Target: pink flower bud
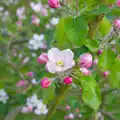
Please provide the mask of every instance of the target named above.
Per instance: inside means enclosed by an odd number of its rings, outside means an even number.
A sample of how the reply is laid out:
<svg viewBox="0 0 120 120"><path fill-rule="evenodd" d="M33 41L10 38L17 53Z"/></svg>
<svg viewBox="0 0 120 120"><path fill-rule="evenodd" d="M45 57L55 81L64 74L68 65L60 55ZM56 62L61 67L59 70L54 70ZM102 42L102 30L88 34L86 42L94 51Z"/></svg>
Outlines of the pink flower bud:
<svg viewBox="0 0 120 120"><path fill-rule="evenodd" d="M98 53L100 56L103 52L103 50L101 49L100 50L99 48Z"/></svg>
<svg viewBox="0 0 120 120"><path fill-rule="evenodd" d="M32 77L34 76L34 73L33 72L29 72L28 71L27 76Z"/></svg>
<svg viewBox="0 0 120 120"><path fill-rule="evenodd" d="M47 53L42 53L38 58L38 60L37 58L38 63L42 64L46 64L48 60L48 56Z"/></svg>
<svg viewBox="0 0 120 120"><path fill-rule="evenodd" d="M86 76L87 76L91 75L91 71L86 68L82 67L84 68L80 68L80 71Z"/></svg>
<svg viewBox="0 0 120 120"><path fill-rule="evenodd" d="M46 76L41 82L42 89L43 88L48 88L51 84L52 83Z"/></svg>
<svg viewBox="0 0 120 120"><path fill-rule="evenodd" d="M70 110L70 106L68 105L66 105L65 109L68 110Z"/></svg>
<svg viewBox="0 0 120 120"><path fill-rule="evenodd" d="M74 117L75 117L73 113L70 113L69 115L69 119L74 119Z"/></svg>
<svg viewBox="0 0 120 120"><path fill-rule="evenodd" d="M69 116L64 116L64 119L69 119Z"/></svg>
<svg viewBox="0 0 120 120"><path fill-rule="evenodd" d="M29 112L32 112L33 108L32 106L29 106L27 107Z"/></svg>
<svg viewBox="0 0 120 120"><path fill-rule="evenodd" d="M72 84L72 78L68 76L69 77L65 77L63 81L65 85L66 84Z"/></svg>
<svg viewBox="0 0 120 120"><path fill-rule="evenodd" d="M20 80L16 85L18 87L23 87L27 85L28 83L28 82L24 80Z"/></svg>
<svg viewBox="0 0 120 120"><path fill-rule="evenodd" d="M97 66L98 64L98 59L94 59L93 64Z"/></svg>
<svg viewBox="0 0 120 120"><path fill-rule="evenodd" d="M116 3L119 8L120 6L120 0L116 0L118 1Z"/></svg>
<svg viewBox="0 0 120 120"><path fill-rule="evenodd" d="M75 112L80 112L79 108L77 108L76 107Z"/></svg>
<svg viewBox="0 0 120 120"><path fill-rule="evenodd" d="M103 71L103 76L106 77L111 73L109 71L105 71L104 73Z"/></svg>
<svg viewBox="0 0 120 120"><path fill-rule="evenodd" d="M116 29L119 29L120 27L120 19L116 19L114 22L114 24L116 27Z"/></svg>
<svg viewBox="0 0 120 120"><path fill-rule="evenodd" d="M87 53L80 56L80 63L81 67L90 68L92 65L92 55Z"/></svg>
<svg viewBox="0 0 120 120"><path fill-rule="evenodd" d="M17 27L22 27L22 21L20 20L16 22Z"/></svg>
<svg viewBox="0 0 120 120"><path fill-rule="evenodd" d="M60 3L59 0L48 0L48 3L51 8L56 8L60 7Z"/></svg>

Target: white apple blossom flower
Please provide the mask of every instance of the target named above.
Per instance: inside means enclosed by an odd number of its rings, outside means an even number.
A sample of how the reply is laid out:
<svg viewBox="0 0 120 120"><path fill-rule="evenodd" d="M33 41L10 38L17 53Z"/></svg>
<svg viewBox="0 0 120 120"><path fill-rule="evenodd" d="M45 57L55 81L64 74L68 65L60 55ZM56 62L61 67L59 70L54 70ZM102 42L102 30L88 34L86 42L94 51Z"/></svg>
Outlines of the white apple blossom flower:
<svg viewBox="0 0 120 120"><path fill-rule="evenodd" d="M38 115L45 114L43 115L47 114L48 110L45 104L43 104L43 102L40 98L40 101L35 93L34 95L28 98L27 97L27 101L26 106L23 107L21 112L26 113L33 112Z"/></svg>
<svg viewBox="0 0 120 120"><path fill-rule="evenodd" d="M47 46L46 45L44 41L45 36L44 35L44 34L39 35L35 34L34 33L33 37L29 42L29 48L33 50L36 50L40 48L42 49L46 49Z"/></svg>
<svg viewBox="0 0 120 120"><path fill-rule="evenodd" d="M1 102L5 104L7 101L9 97L8 96L4 89L0 89L0 102Z"/></svg>
<svg viewBox="0 0 120 120"><path fill-rule="evenodd" d="M41 10L42 4L41 3L37 3L31 2L30 5L32 9L36 12L40 12Z"/></svg>
<svg viewBox="0 0 120 120"><path fill-rule="evenodd" d="M37 83L36 79L34 79L30 81L32 82L31 83L34 85L38 84Z"/></svg>
<svg viewBox="0 0 120 120"><path fill-rule="evenodd" d="M62 72L67 70L71 68L75 65L75 63L73 59L74 57L74 53L69 49L64 50L60 51L60 50L56 48L52 48L52 49L48 51L48 59L49 59L46 66L49 72L54 73Z"/></svg>
<svg viewBox="0 0 120 120"><path fill-rule="evenodd" d="M28 98L27 99L27 106L30 106L35 107L39 104L42 103L38 98L36 94L34 94L34 95Z"/></svg>
<svg viewBox="0 0 120 120"><path fill-rule="evenodd" d="M38 104L37 107L37 109L35 109L35 114L39 115L42 114L46 115L48 113L48 109L47 109L46 105L42 104Z"/></svg>
<svg viewBox="0 0 120 120"><path fill-rule="evenodd" d="M16 12L17 17L20 19L25 19L25 7L20 7L22 8L18 8Z"/></svg>
<svg viewBox="0 0 120 120"><path fill-rule="evenodd" d="M58 24L59 20L59 18L57 18L53 17L50 22L52 24L50 25L56 26L54 25Z"/></svg>
<svg viewBox="0 0 120 120"><path fill-rule="evenodd" d="M0 12L4 10L4 7L0 6Z"/></svg>

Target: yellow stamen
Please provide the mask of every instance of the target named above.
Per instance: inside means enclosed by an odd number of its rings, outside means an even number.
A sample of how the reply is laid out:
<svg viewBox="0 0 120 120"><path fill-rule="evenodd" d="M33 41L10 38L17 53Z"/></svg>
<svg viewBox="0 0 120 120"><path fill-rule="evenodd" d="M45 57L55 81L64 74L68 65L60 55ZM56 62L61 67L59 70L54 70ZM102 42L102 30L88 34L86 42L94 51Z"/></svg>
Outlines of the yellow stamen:
<svg viewBox="0 0 120 120"><path fill-rule="evenodd" d="M59 66L63 66L63 62L62 61L58 61L56 64Z"/></svg>

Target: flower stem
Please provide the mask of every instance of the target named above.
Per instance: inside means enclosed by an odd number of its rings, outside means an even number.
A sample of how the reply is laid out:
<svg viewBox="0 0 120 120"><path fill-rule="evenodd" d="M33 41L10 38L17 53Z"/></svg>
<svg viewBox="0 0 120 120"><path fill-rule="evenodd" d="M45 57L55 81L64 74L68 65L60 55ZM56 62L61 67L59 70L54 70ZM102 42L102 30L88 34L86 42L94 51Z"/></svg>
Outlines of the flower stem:
<svg viewBox="0 0 120 120"><path fill-rule="evenodd" d="M77 16L79 12L79 2L80 1L76 0L76 12Z"/></svg>
<svg viewBox="0 0 120 120"><path fill-rule="evenodd" d="M57 108L61 101L64 97L65 94L70 87L69 85L61 85L59 89L60 89L60 93L55 99L55 104L53 104L46 117L45 120L52 120L52 118L55 113Z"/></svg>

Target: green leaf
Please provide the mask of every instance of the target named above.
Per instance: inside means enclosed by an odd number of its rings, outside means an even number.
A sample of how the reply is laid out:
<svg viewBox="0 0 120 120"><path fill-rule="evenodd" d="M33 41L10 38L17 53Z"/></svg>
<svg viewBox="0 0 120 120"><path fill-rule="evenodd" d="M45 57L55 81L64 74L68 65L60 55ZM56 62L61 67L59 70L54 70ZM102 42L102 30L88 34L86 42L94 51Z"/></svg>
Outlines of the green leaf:
<svg viewBox="0 0 120 120"><path fill-rule="evenodd" d="M99 45L97 40L95 40L87 39L86 42L86 44L85 44L88 49L92 52L97 52L98 50Z"/></svg>
<svg viewBox="0 0 120 120"><path fill-rule="evenodd" d="M108 12L109 11L109 7L106 5L103 4L99 5L97 9L90 12L89 13L89 14L96 15L104 14Z"/></svg>
<svg viewBox="0 0 120 120"><path fill-rule="evenodd" d="M105 16L104 18L101 22L99 28L99 30L102 36L108 35L109 31L110 33L111 28L111 24L107 18Z"/></svg>
<svg viewBox="0 0 120 120"><path fill-rule="evenodd" d="M114 4L116 1L117 0L108 0L108 4Z"/></svg>
<svg viewBox="0 0 120 120"><path fill-rule="evenodd" d="M58 47L67 48L65 47L70 47L79 46L79 47L85 44L85 42L87 34L87 21L85 17L81 16L74 18L73 17L69 17L61 19L61 20L58 24L56 28L56 36L55 34L57 42L56 46L57 45Z"/></svg>
<svg viewBox="0 0 120 120"><path fill-rule="evenodd" d="M95 80L92 76L88 76L86 77L87 76L81 78L81 84L83 91L83 96L82 97L84 102L89 106L95 110L97 110L99 107L101 103L101 95L100 90Z"/></svg>
<svg viewBox="0 0 120 120"><path fill-rule="evenodd" d="M104 49L104 50L101 56L100 57L98 65L100 69L104 70L108 70L111 69L114 62L115 56L115 54L111 49L107 48L109 49Z"/></svg>

